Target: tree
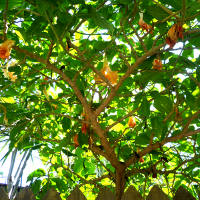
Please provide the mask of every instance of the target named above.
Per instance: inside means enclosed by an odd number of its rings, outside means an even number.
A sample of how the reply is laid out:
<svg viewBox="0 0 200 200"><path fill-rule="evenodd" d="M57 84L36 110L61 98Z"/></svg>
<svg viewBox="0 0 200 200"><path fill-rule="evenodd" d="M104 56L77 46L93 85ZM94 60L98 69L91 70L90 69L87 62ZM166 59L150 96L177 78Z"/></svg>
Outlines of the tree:
<svg viewBox="0 0 200 200"><path fill-rule="evenodd" d="M195 55L195 49L200 48L199 38L200 3L195 0L186 1L160 0L143 1L139 0L99 0L93 1L85 0L1 0L1 43L0 50L1 63L0 76L1 98L0 109L1 137L9 142L9 153L15 148L19 151L35 150L39 151L41 159L50 167L47 175L41 168L29 176L34 191L45 190L52 185L62 193L69 196L70 191L76 185L92 189L93 194L101 187L115 188L116 199L120 200L126 187L132 184L145 195L148 191L147 187L156 182L167 188L170 195L173 195L175 189L182 184L186 185L194 195L197 195L200 179L200 138L199 134L200 130L200 97L199 92L200 86L199 53Z"/></svg>

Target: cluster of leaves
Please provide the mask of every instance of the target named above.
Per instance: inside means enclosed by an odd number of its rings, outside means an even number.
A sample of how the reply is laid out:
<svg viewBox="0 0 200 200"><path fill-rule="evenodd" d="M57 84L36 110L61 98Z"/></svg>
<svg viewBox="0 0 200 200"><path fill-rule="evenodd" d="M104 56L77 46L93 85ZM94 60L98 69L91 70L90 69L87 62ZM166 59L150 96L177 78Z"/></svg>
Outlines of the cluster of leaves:
<svg viewBox="0 0 200 200"><path fill-rule="evenodd" d="M145 195L152 184L158 183L162 185L171 196L182 183L186 185L196 197L199 186L200 178L200 138L199 134L200 130L200 97L199 93L200 85L199 55L195 56L193 51L199 48L199 37L200 5L194 0L187 1L159 0L161 1L119 0L108 1L104 0L93 1L85 0L1 0L0 5L1 13L3 17L0 21L2 42L7 38L15 41L10 58L1 60L1 68L15 60L15 65L8 68L9 72L14 72L18 78L13 82L4 76L0 68L0 109L1 138L9 140L9 153L16 147L19 151L38 150L42 160L49 167L48 174L40 169L31 174L28 179L31 183L36 194L40 195L39 191L45 192L49 187L53 186L66 197L77 184L84 190L91 189L94 196L100 187L116 188L116 195L120 198L126 186L132 184ZM171 27L178 22L184 27L183 37L175 37L179 45L168 47L166 41ZM117 74L118 79L114 83L102 73L105 56L109 62L109 69ZM143 13L145 23L154 28L142 30L138 23L140 17L139 13ZM127 123L133 115L136 125L132 126ZM95 76L100 78L102 84L95 82ZM159 69L155 67L156 59L159 64ZM83 117L82 113L86 113L87 117ZM138 162L142 157L144 162Z"/></svg>

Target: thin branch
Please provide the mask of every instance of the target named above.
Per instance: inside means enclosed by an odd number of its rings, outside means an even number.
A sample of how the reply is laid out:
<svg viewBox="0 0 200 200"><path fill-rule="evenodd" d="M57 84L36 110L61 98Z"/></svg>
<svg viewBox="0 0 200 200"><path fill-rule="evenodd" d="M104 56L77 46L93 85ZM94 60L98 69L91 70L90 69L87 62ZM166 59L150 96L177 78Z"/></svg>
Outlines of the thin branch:
<svg viewBox="0 0 200 200"><path fill-rule="evenodd" d="M174 12L173 12L169 9L161 4L155 0L153 0L153 2L167 13L170 15L174 15ZM175 15L176 18L179 19L179 17Z"/></svg>
<svg viewBox="0 0 200 200"><path fill-rule="evenodd" d="M196 135L198 133L200 133L200 129L197 129L197 130L185 132L183 130L180 134L166 138L160 142L157 142L153 144L148 146L139 153L139 155L140 157L145 155L152 151L153 150L158 149L156 148L160 148L160 146L162 146L167 143L177 141L184 138L189 136ZM133 163L137 161L137 158L134 156L132 157L126 162L126 166L130 166Z"/></svg>
<svg viewBox="0 0 200 200"><path fill-rule="evenodd" d="M7 18L8 4L8 0L6 0L5 5L5 9L3 13L4 26L3 33L3 40L6 40L7 36L6 38L7 30Z"/></svg>
<svg viewBox="0 0 200 200"><path fill-rule="evenodd" d="M118 90L122 84L130 75L138 66L139 65L146 60L146 58L153 55L159 51L161 47L162 47L166 44L161 44L158 46L154 47L143 55L142 57L138 58L134 64L129 68L128 68L127 72L123 75L116 86L112 88L110 93L108 97L104 101L96 110L95 112L95 116L98 116L108 105L112 100L116 94Z"/></svg>
<svg viewBox="0 0 200 200"><path fill-rule="evenodd" d="M200 15L200 11L195 14L189 17L185 18L185 21L189 21L195 18Z"/></svg>
<svg viewBox="0 0 200 200"><path fill-rule="evenodd" d="M182 0L182 23L184 23L185 16L186 12L186 0Z"/></svg>
<svg viewBox="0 0 200 200"><path fill-rule="evenodd" d="M75 30L71 31L72 36L81 26L86 20L84 19L82 19L79 23L74 29ZM101 9L107 1L108 0L104 0L97 8L96 11L97 9L97 11Z"/></svg>
<svg viewBox="0 0 200 200"><path fill-rule="evenodd" d="M120 118L115 121L114 123L107 127L105 131L107 132L108 131L116 125L127 118L131 116L136 112L137 112L139 108L136 108L136 109L132 111Z"/></svg>
<svg viewBox="0 0 200 200"><path fill-rule="evenodd" d="M49 45L49 49L47 57L46 61L47 59L47 63L50 63L50 60L49 62L53 49L54 44L51 40L51 44Z"/></svg>

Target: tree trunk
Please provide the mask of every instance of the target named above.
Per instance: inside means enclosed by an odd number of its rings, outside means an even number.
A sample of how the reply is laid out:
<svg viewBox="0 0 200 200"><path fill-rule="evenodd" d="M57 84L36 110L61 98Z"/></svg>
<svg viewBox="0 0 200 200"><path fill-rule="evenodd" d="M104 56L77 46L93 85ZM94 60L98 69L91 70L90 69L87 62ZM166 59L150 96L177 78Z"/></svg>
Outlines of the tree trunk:
<svg viewBox="0 0 200 200"><path fill-rule="evenodd" d="M124 166L120 166L117 170L116 168L116 200L121 200L124 193L125 185L125 181L126 183L125 178L125 168Z"/></svg>

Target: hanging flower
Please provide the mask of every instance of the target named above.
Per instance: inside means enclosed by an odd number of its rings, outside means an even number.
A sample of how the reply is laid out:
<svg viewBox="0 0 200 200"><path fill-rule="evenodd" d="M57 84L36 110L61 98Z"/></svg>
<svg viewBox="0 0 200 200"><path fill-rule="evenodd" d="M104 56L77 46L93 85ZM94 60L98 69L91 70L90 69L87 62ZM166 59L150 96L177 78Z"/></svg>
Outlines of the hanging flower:
<svg viewBox="0 0 200 200"><path fill-rule="evenodd" d="M41 82L42 85L45 85L49 83L47 82L49 78L47 77L46 76L43 80L45 81Z"/></svg>
<svg viewBox="0 0 200 200"><path fill-rule="evenodd" d="M104 76L110 81L112 85L116 85L117 83L118 78L118 74L117 71L111 71Z"/></svg>
<svg viewBox="0 0 200 200"><path fill-rule="evenodd" d="M8 68L4 68L6 69L2 69L4 77L9 79L13 82L15 82L17 78L17 75L14 75L14 72L10 72L9 73Z"/></svg>
<svg viewBox="0 0 200 200"><path fill-rule="evenodd" d="M143 157L140 157L139 162L141 163L145 162L144 161Z"/></svg>
<svg viewBox="0 0 200 200"><path fill-rule="evenodd" d="M87 123L83 122L82 123L82 128L81 129L82 133L86 135L87 134L87 130L89 126L88 125ZM84 111L81 115L83 116L83 120L86 121L88 121L89 120L88 116Z"/></svg>
<svg viewBox="0 0 200 200"><path fill-rule="evenodd" d="M142 28L142 30L146 30L146 31L151 33L152 35L153 31L153 27L145 22L143 19L143 13L139 13L140 17L138 24L139 24L140 28Z"/></svg>
<svg viewBox="0 0 200 200"><path fill-rule="evenodd" d="M8 75L8 69L6 68L4 69L2 69L4 77L6 78L10 77Z"/></svg>
<svg viewBox="0 0 200 200"><path fill-rule="evenodd" d="M136 124L135 119L131 116L129 119L128 124L129 128L134 128Z"/></svg>
<svg viewBox="0 0 200 200"><path fill-rule="evenodd" d="M169 48L173 48L179 38L182 39L183 39L183 29L181 24L179 23L175 24L168 30L168 31L166 39L166 43L171 47Z"/></svg>
<svg viewBox="0 0 200 200"><path fill-rule="evenodd" d="M14 75L14 72L8 72L8 75L11 81L14 82L16 81L17 77L17 75Z"/></svg>
<svg viewBox="0 0 200 200"><path fill-rule="evenodd" d="M179 110L177 106L175 109L175 120L180 121L182 120L181 113L180 114Z"/></svg>
<svg viewBox="0 0 200 200"><path fill-rule="evenodd" d="M3 120L6 125L8 124L7 114L7 110L6 107L0 104L0 109L3 109L4 115L4 116Z"/></svg>
<svg viewBox="0 0 200 200"><path fill-rule="evenodd" d="M105 57L103 67L101 70L101 72L105 78L109 80L112 85L116 85L117 83L118 78L118 74L117 71L112 71L109 66L108 63L107 59ZM104 85L104 82L97 74L94 78L96 83L99 83Z"/></svg>
<svg viewBox="0 0 200 200"><path fill-rule="evenodd" d="M77 148L79 145L78 138L78 134L75 134L73 138L75 148Z"/></svg>
<svg viewBox="0 0 200 200"><path fill-rule="evenodd" d="M143 157L139 157L139 162L141 163L145 162L144 161ZM137 154L139 153L140 149L137 149ZM140 155L138 155L138 156L139 156Z"/></svg>
<svg viewBox="0 0 200 200"><path fill-rule="evenodd" d="M154 59L153 64L153 69L160 70L162 70L162 61L158 59Z"/></svg>
<svg viewBox="0 0 200 200"><path fill-rule="evenodd" d="M82 133L86 135L87 133L87 124L86 123L82 123L82 129L81 127Z"/></svg>
<svg viewBox="0 0 200 200"><path fill-rule="evenodd" d="M0 58L5 59L9 58L12 46L13 46L15 42L12 40L6 40L4 43L0 44Z"/></svg>

